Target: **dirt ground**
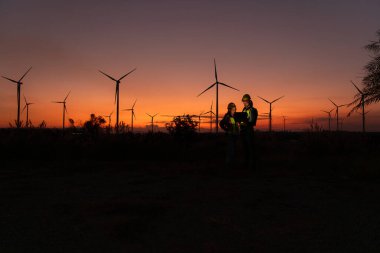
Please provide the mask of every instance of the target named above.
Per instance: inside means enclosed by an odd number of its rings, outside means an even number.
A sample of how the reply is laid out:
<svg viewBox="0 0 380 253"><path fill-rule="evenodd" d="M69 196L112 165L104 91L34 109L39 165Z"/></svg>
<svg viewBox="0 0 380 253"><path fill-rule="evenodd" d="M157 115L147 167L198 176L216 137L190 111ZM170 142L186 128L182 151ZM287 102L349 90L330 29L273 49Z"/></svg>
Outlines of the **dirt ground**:
<svg viewBox="0 0 380 253"><path fill-rule="evenodd" d="M17 252L380 252L380 190L378 178L356 178L338 175L317 174L305 169L303 173L286 171L281 164L273 164L269 168L261 164L256 172L241 168L226 170L218 166L193 163L141 161L93 162L75 160L42 162L34 161L4 162L0 173L0 253Z"/></svg>

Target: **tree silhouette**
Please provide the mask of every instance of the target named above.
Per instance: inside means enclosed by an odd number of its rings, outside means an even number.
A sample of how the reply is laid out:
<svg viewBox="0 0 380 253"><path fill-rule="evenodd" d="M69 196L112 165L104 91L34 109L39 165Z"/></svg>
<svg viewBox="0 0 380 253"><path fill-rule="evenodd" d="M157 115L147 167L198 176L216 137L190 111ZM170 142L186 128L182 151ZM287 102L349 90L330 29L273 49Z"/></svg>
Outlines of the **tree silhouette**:
<svg viewBox="0 0 380 253"><path fill-rule="evenodd" d="M96 134L100 132L102 127L106 122L106 120L101 116L96 116L95 114L91 114L89 120L85 122L83 126L85 131L92 134Z"/></svg>
<svg viewBox="0 0 380 253"><path fill-rule="evenodd" d="M192 119L193 118L189 115L184 115L186 116L180 116L174 117L172 121L171 122L166 124L166 128L169 132L170 134L181 135L186 135L193 134L197 131L197 127L198 123Z"/></svg>
<svg viewBox="0 0 380 253"><path fill-rule="evenodd" d="M364 87L363 92L365 95L364 103L368 105L369 104L376 103L380 101L380 28L376 33L377 37L375 41L371 41L371 42L363 48L370 53L371 60L364 66L365 75L362 79L362 83ZM362 95L358 92L355 96L354 101L350 105L354 105L350 113L357 110L361 108L362 102Z"/></svg>

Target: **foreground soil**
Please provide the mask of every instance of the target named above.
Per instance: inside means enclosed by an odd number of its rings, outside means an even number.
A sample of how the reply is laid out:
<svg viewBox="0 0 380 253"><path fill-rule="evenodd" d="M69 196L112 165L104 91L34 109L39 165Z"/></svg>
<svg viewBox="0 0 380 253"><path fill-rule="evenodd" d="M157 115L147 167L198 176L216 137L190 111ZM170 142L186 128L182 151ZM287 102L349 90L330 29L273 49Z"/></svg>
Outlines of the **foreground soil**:
<svg viewBox="0 0 380 253"><path fill-rule="evenodd" d="M192 162L116 161L74 161L20 161L4 162L0 172L0 253L13 252L380 252L380 190L378 178L322 171L318 174L319 165L330 160L320 161L318 166L301 160L296 171L289 166L274 162L266 167L262 162L254 172L241 166L226 169L219 165Z"/></svg>

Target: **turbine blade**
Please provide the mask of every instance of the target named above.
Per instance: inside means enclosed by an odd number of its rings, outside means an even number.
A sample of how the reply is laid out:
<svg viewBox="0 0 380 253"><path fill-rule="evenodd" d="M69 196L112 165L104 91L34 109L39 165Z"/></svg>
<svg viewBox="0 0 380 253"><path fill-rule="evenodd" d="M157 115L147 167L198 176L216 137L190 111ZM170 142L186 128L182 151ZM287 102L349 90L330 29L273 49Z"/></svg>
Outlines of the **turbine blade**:
<svg viewBox="0 0 380 253"><path fill-rule="evenodd" d="M105 73L100 70L98 70L98 71L112 80L117 81L116 79Z"/></svg>
<svg viewBox="0 0 380 253"><path fill-rule="evenodd" d="M357 87L353 81L350 82L353 84L353 85L362 96L363 94L363 92Z"/></svg>
<svg viewBox="0 0 380 253"><path fill-rule="evenodd" d="M71 92L71 90L70 90L64 100L64 103L70 94Z"/></svg>
<svg viewBox="0 0 380 253"><path fill-rule="evenodd" d="M235 88L224 83L219 82L219 84L220 84L229 88L239 91L239 90Z"/></svg>
<svg viewBox="0 0 380 253"><path fill-rule="evenodd" d="M134 111L132 111L132 113L135 120L136 118Z"/></svg>
<svg viewBox="0 0 380 253"><path fill-rule="evenodd" d="M210 86L197 96L198 97L204 93L208 90L212 88L212 87L216 85L216 83L214 83Z"/></svg>
<svg viewBox="0 0 380 253"><path fill-rule="evenodd" d="M149 117L152 117L150 114L146 113Z"/></svg>
<svg viewBox="0 0 380 253"><path fill-rule="evenodd" d="M22 112L21 112L22 114L24 110L25 110L27 106L27 103L23 108Z"/></svg>
<svg viewBox="0 0 380 253"><path fill-rule="evenodd" d="M123 76L119 79L117 80L120 81L127 76L136 70L136 68L134 69Z"/></svg>
<svg viewBox="0 0 380 253"><path fill-rule="evenodd" d="M218 82L217 69L216 65L216 61L214 57L214 64L215 78L216 82Z"/></svg>
<svg viewBox="0 0 380 253"><path fill-rule="evenodd" d="M26 72L20 79L19 82L21 82L21 81L27 74L32 68L31 66Z"/></svg>
<svg viewBox="0 0 380 253"><path fill-rule="evenodd" d="M153 117L157 116L158 114L157 112Z"/></svg>
<svg viewBox="0 0 380 253"><path fill-rule="evenodd" d="M136 99L132 107L132 109L133 109L137 101L137 99Z"/></svg>
<svg viewBox="0 0 380 253"><path fill-rule="evenodd" d="M28 104L26 98L24 94L23 98L24 96L24 100L26 104Z"/></svg>
<svg viewBox="0 0 380 253"><path fill-rule="evenodd" d="M18 82L14 80L4 76L1 76L4 78L12 82L17 83L18 83Z"/></svg>
<svg viewBox="0 0 380 253"><path fill-rule="evenodd" d="M336 104L329 98L328 98L330 101L331 102L337 107L338 107L337 104Z"/></svg>
<svg viewBox="0 0 380 253"><path fill-rule="evenodd" d="M266 102L270 104L271 103L267 100L259 96L258 95L259 98Z"/></svg>
<svg viewBox="0 0 380 253"><path fill-rule="evenodd" d="M273 103L279 100L285 96L282 96L272 101L272 103Z"/></svg>

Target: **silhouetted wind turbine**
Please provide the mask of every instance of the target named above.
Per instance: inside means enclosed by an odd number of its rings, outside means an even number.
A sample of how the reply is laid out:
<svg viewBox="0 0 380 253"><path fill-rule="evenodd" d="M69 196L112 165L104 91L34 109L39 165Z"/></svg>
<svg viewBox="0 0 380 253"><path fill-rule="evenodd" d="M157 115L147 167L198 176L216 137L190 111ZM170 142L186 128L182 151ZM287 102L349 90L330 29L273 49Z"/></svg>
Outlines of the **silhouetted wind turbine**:
<svg viewBox="0 0 380 253"><path fill-rule="evenodd" d="M336 127L336 131L339 131L339 108L344 106L347 104L338 105L329 98L330 102L333 103L333 104L336 108L336 125L337 123Z"/></svg>
<svg viewBox="0 0 380 253"><path fill-rule="evenodd" d="M320 111L327 113L328 115L328 121L329 131L331 131L331 120L332 116L331 118L331 112L335 109L333 109L329 111L322 110Z"/></svg>
<svg viewBox="0 0 380 253"><path fill-rule="evenodd" d="M287 117L286 116L282 116L283 118L283 130L285 133L286 129L286 119Z"/></svg>
<svg viewBox="0 0 380 253"><path fill-rule="evenodd" d="M208 116L202 116L207 113L202 112L198 115L190 115L190 117L197 117L198 119L198 132L202 131L201 130L201 118L205 118Z"/></svg>
<svg viewBox="0 0 380 253"><path fill-rule="evenodd" d="M71 92L70 90L67 95L63 101L53 101L53 103L59 103L63 104L63 123L62 128L64 131L65 127L65 113L67 112L66 101L68 97Z"/></svg>
<svg viewBox="0 0 380 253"><path fill-rule="evenodd" d="M218 116L219 118L218 112L218 108L219 104L218 101L219 97L218 99L219 92L218 94L219 86L219 84L226 87L239 91L239 90L224 83L218 81L217 71L216 62L214 58L214 63L215 79L215 83L214 83L208 87L208 88L198 95L198 97L204 93L208 90L215 86L216 86L216 133L218 133Z"/></svg>
<svg viewBox="0 0 380 253"><path fill-rule="evenodd" d="M214 114L215 116L215 113L213 111L213 100L210 108L210 111L204 113L204 115L209 114L210 114L210 134L212 131L212 119Z"/></svg>
<svg viewBox="0 0 380 253"><path fill-rule="evenodd" d="M361 90L357 87L353 81L351 81L351 82L355 88L356 88L359 93L361 98L360 101L362 109L362 114L361 112L362 118L362 131L363 133L366 132L365 121L365 114L366 116L365 107L365 98L366 94Z"/></svg>
<svg viewBox="0 0 380 253"><path fill-rule="evenodd" d="M111 128L111 117L113 113L113 111L108 115L103 115L103 117L108 118L109 128Z"/></svg>
<svg viewBox="0 0 380 253"><path fill-rule="evenodd" d="M272 104L284 97L285 96L282 96L272 101L271 102L259 96L258 97L264 101L269 104L269 115L268 113L269 121L269 132L273 131L272 130Z"/></svg>
<svg viewBox="0 0 380 253"><path fill-rule="evenodd" d="M2 77L12 82L17 84L17 119L16 124L18 129L19 128L21 127L20 120L20 100L21 90L21 86L23 83L21 82L23 79L32 68L33 67L30 67L21 78L17 81L7 77L3 76Z"/></svg>
<svg viewBox="0 0 380 253"><path fill-rule="evenodd" d="M134 118L136 118L134 111L134 107L137 101L136 99L135 101L131 108L129 109L125 109L122 111L131 111L131 130L133 133L134 125Z"/></svg>
<svg viewBox="0 0 380 253"><path fill-rule="evenodd" d="M99 72L106 76L112 80L116 82L115 98L116 108L116 130L118 133L119 119L119 86L121 82L121 80L136 70L136 68L134 69L121 77L122 78L116 79L105 73L99 70Z"/></svg>
<svg viewBox="0 0 380 253"><path fill-rule="evenodd" d="M30 126L29 125L29 106L35 103L28 103L25 96L24 95L25 105L22 111L23 112L26 108L26 127Z"/></svg>
<svg viewBox="0 0 380 253"><path fill-rule="evenodd" d="M152 132L153 134L154 122L154 117L158 115L158 113L157 113L154 115L153 116L147 113L146 113L150 118L151 116L151 124Z"/></svg>

